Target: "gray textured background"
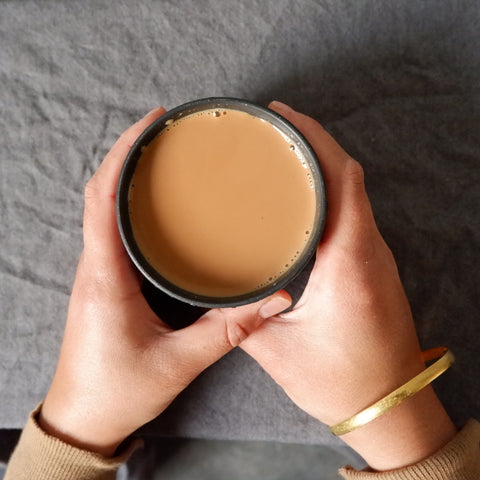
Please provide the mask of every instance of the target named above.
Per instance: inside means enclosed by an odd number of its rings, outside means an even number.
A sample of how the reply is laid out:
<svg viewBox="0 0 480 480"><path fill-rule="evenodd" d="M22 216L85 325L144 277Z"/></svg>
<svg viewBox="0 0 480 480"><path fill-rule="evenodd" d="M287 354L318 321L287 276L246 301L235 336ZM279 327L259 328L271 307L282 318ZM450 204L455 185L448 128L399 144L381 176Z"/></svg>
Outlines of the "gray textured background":
<svg viewBox="0 0 480 480"><path fill-rule="evenodd" d="M275 98L317 118L365 168L367 185L379 226L396 255L424 348L448 344L458 357L453 369L436 382L437 390L457 424L472 416L480 417L479 395L480 277L479 259L480 141L480 5L479 1L429 0L405 2L366 0L185 1L0 1L0 392L0 428L21 428L29 411L44 396L52 376L60 344L71 285L81 247L83 187L119 134L147 111L160 104L168 108L196 98L215 95L242 97L264 104ZM249 357L237 350L202 375L148 431L203 438L270 440L337 445L325 428L297 409Z"/></svg>

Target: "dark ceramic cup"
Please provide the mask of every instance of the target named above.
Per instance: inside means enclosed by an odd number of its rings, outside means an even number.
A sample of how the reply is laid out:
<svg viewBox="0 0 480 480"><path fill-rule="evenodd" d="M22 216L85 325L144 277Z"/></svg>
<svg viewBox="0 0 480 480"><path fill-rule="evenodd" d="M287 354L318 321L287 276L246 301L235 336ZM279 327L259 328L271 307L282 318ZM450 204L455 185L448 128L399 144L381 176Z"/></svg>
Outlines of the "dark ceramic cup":
<svg viewBox="0 0 480 480"><path fill-rule="evenodd" d="M127 155L119 179L117 191L117 221L122 240L131 259L150 284L169 296L193 306L209 308L230 307L242 305L260 300L291 284L303 272L311 268L317 245L323 232L326 215L326 194L324 180L316 154L301 133L290 123L273 111L245 100L230 98L215 97L193 101L174 108L153 122L139 137ZM160 132L173 122L183 117L203 111L219 108L244 112L268 122L279 130L295 147L306 161L311 172L316 198L316 211L312 230L302 253L285 272L270 283L246 294L228 297L214 297L202 295L187 291L172 283L158 273L147 260L136 242L129 215L129 194L131 182L137 165L142 155L142 150L154 140Z"/></svg>

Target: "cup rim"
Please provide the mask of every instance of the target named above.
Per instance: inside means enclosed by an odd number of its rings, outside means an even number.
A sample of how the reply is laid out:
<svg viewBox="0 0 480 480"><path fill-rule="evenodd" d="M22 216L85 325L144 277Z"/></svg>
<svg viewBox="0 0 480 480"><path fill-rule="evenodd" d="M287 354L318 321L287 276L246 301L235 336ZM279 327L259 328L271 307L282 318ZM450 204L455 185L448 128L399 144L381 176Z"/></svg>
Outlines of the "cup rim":
<svg viewBox="0 0 480 480"><path fill-rule="evenodd" d="M171 109L153 122L141 133L130 149L124 161L117 184L116 201L116 213L117 223L122 241L130 258L145 278L158 288L172 297L191 305L208 308L221 308L238 306L258 301L286 287L306 267L316 251L317 246L324 231L327 211L327 201L325 181L316 153L303 135L286 119L272 110L247 100L230 97L208 97L188 102ZM148 146L169 123L194 113L217 108L242 111L268 121L288 137L301 152L311 171L314 183L317 205L314 224L306 246L302 253L289 269L272 282L254 291L239 295L227 297L217 297L198 294L186 290L174 284L158 273L150 264L142 253L135 240L130 220L128 200L131 181L144 147Z"/></svg>

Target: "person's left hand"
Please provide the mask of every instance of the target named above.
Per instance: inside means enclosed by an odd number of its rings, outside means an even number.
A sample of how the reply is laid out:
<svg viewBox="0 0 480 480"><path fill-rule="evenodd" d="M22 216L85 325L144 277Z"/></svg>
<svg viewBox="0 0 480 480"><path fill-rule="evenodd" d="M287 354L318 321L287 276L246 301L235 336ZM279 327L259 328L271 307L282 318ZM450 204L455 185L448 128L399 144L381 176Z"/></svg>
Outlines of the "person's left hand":
<svg viewBox="0 0 480 480"><path fill-rule="evenodd" d="M84 232L84 248L79 262L70 303L64 339L55 376L40 413L39 422L43 429L71 444L106 455L112 455L123 440L138 428L160 414L185 387L202 371L244 340L266 318L279 313L291 305L290 297L284 292L280 292L259 302L238 308L210 310L190 327L173 331L152 312L141 292L141 280L126 253L117 228L115 212L115 195L120 169L128 151L138 136L148 125L166 111L159 107L124 132L87 185L85 191Z"/></svg>

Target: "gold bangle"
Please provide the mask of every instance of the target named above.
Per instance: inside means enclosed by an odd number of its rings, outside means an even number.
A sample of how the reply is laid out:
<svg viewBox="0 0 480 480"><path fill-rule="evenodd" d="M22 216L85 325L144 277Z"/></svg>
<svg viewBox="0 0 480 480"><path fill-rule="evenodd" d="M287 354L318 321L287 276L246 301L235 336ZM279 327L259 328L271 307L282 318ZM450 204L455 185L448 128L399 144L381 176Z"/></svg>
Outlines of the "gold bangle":
<svg viewBox="0 0 480 480"><path fill-rule="evenodd" d="M346 420L329 427L330 431L335 435L339 436L350 432L366 424L398 405L424 388L449 368L454 363L454 355L445 347L433 348L422 353L423 360L426 362L430 360L438 358L438 360L412 379L385 397L358 413Z"/></svg>

